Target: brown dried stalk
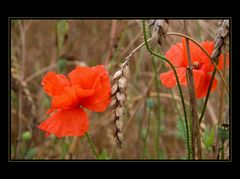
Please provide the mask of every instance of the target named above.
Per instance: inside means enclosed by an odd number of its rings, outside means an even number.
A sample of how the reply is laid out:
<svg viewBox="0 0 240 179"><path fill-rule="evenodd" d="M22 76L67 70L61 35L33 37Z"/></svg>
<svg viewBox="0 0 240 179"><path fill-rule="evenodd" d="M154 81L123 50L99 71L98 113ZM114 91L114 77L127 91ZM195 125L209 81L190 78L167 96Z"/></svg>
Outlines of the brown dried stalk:
<svg viewBox="0 0 240 179"><path fill-rule="evenodd" d="M220 20L218 24L219 27L217 32L216 35L214 43L214 50L211 57L217 64L219 58L218 58L221 53L223 46L225 46L225 44L229 36L229 20ZM220 142L219 136L217 128L216 129L214 139L213 151L213 155L215 159L218 159L220 154L220 146L219 142ZM221 117L218 122L219 125L221 122ZM225 53L225 57L226 59L226 55Z"/></svg>
<svg viewBox="0 0 240 179"><path fill-rule="evenodd" d="M34 114L36 113L36 109L34 101L30 92L25 81L20 81L20 80L16 75L14 72L14 69L11 69L11 88L15 91L19 90L18 89L18 88L22 88L23 95L26 96L27 101L31 104L32 113Z"/></svg>
<svg viewBox="0 0 240 179"><path fill-rule="evenodd" d="M26 27L24 21L19 21L20 36L21 40L21 66L20 81L23 81L24 79L25 71L26 53L25 44L26 46ZM22 124L21 126L23 115L22 116L23 106L23 92L22 88L20 88L19 93L19 107L18 112L17 129L17 137L15 147L16 148L15 151L14 158L18 158L19 152L19 145L22 129Z"/></svg>
<svg viewBox="0 0 240 179"><path fill-rule="evenodd" d="M29 128L30 128L33 135L34 135L36 128L37 121L35 115L36 117L36 106L34 101L32 97L32 95L30 91L27 87L27 85L25 81L20 81L20 80L15 72L15 70L13 69L11 69L11 89L18 93L20 92L20 89L22 89L22 100L25 100L25 106L24 104L25 109L28 105L31 109L32 110L28 111L28 115L31 119L31 124ZM31 146L33 139L31 139L27 144L25 152L23 155L23 157L25 156ZM24 117L23 111L22 111L21 115L23 119ZM17 139L18 142L20 142L20 139ZM15 158L18 156L17 154Z"/></svg>
<svg viewBox="0 0 240 179"><path fill-rule="evenodd" d="M187 69L187 81L189 93L190 103L191 110L192 126L192 151L193 159L195 159L195 143L197 144L196 146L198 159L200 159L202 158L201 149L201 143L199 131L198 115L197 110L197 104L195 92L194 87L194 81L193 77L192 64L190 54L189 41L190 40L186 39L187 53L188 59L188 63L189 67Z"/></svg>

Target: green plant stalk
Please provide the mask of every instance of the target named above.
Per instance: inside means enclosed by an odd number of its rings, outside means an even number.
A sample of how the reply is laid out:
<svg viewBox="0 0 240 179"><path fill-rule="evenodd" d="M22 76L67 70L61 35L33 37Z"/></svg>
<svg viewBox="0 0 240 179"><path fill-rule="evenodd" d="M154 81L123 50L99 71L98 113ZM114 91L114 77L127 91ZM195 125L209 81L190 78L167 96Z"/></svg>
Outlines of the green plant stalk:
<svg viewBox="0 0 240 179"><path fill-rule="evenodd" d="M90 143L91 149L93 153L97 160L98 158L99 160L99 157L96 151L95 145L94 144L89 134L86 132L86 134L85 134L88 140L89 145Z"/></svg>
<svg viewBox="0 0 240 179"><path fill-rule="evenodd" d="M201 114L199 120L199 127L201 123L205 112L206 110L206 108L208 101L211 89L214 79L216 73L216 69L215 67L210 81L210 82L207 93L206 98L204 102L204 103ZM218 64L218 60L217 59L216 64Z"/></svg>
<svg viewBox="0 0 240 179"><path fill-rule="evenodd" d="M160 97L159 93L160 89L159 87L158 80L157 69L156 64L154 60L154 58L152 58L152 63L154 70L154 74L155 74L154 78L157 92L157 109L158 107L157 116L157 130L156 145L157 156L159 159L159 148L160 142L159 144L160 132L160 122L161 124L160 117Z"/></svg>
<svg viewBox="0 0 240 179"><path fill-rule="evenodd" d="M181 120L184 120L182 119L181 114L179 109L175 98L174 99L174 95L172 90L170 90L171 96L172 96L172 100L176 110L177 110L178 115L181 117ZM191 146L192 146L191 142L192 140L191 139L191 135L192 131L191 133L191 128L189 129L190 135L189 133L190 139L189 138L190 142L189 141L190 145ZM186 148L187 143L186 136L184 140L185 146ZM192 155L192 151L190 147L190 152L189 150L190 156ZM189 120L189 123L191 127L192 122L191 124L191 120ZM186 130L185 131L186 133Z"/></svg>
<svg viewBox="0 0 240 179"><path fill-rule="evenodd" d="M145 21L143 19L142 21L143 27L144 39L146 47L150 54L151 54L161 59L169 64L174 72L179 90L181 98L184 114L185 123L186 127L187 135L187 143L188 155L188 159L190 159L190 152L189 137L189 133L187 117L186 109L184 100L182 91L179 80L177 74L177 73L174 66L173 65L168 59L161 55L151 50L149 46L147 41L147 37L145 25Z"/></svg>

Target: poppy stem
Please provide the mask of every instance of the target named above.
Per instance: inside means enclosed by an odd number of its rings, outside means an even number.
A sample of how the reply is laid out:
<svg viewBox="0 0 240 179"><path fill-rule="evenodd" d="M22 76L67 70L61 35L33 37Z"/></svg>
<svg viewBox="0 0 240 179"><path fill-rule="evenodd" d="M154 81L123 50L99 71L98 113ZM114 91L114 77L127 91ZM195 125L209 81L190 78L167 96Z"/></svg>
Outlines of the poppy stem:
<svg viewBox="0 0 240 179"><path fill-rule="evenodd" d="M174 74L176 78L177 83L181 98L184 114L185 124L186 125L187 139L188 159L190 159L190 148L189 131L187 117L186 107L185 104L182 91L180 84L175 67L173 65L169 60L162 55L155 52L151 50L151 49L148 44L147 38L147 34L146 29L145 22L146 21L142 20L143 29L144 37L144 41L146 45L146 47L150 54L151 54L161 59L169 64L173 70Z"/></svg>
<svg viewBox="0 0 240 179"><path fill-rule="evenodd" d="M216 69L215 67L214 70L212 74L212 75L208 89L205 101L204 100L204 104L203 107L202 112L199 119L199 126L201 124L204 114L206 110L206 108L208 101L211 89L215 76L217 70ZM216 64L218 64L219 60L220 55L216 60Z"/></svg>
<svg viewBox="0 0 240 179"><path fill-rule="evenodd" d="M216 68L215 68L212 75L208 89L205 101L204 102L204 103L201 115L199 119L199 126L201 124L204 114L206 110L207 103L209 98L210 93L212 84L213 83L216 72ZM216 63L218 64L219 59L220 58L216 59Z"/></svg>
<svg viewBox="0 0 240 179"><path fill-rule="evenodd" d="M217 63L215 63L215 62L208 52L196 41L192 38L186 35L179 33L173 32L169 32L165 35L174 35L183 37L188 39L197 45L208 57L211 61L215 68L218 74L223 82L225 88L228 95L229 97L229 89L227 84L225 80L224 79L224 78L217 65Z"/></svg>
<svg viewBox="0 0 240 179"><path fill-rule="evenodd" d="M156 145L157 155L158 159L160 158L159 153L159 147L160 143L159 145L160 131L160 122L161 124L160 117L160 100L159 89L160 91L159 87L157 75L157 68L156 64L154 60L154 58L152 58L152 63L154 70L155 75L154 76L155 83L157 92L157 109L158 107L157 114L157 130Z"/></svg>
<svg viewBox="0 0 240 179"><path fill-rule="evenodd" d="M210 93L211 89L210 91L213 81L214 81L215 73L216 75L216 70L215 68L212 74L212 75L208 89L206 97L204 103L203 107L199 120L199 126L201 124L204 114L205 113L208 100Z"/></svg>
<svg viewBox="0 0 240 179"><path fill-rule="evenodd" d="M93 153L97 160L98 159L99 159L98 155L96 151L96 148L89 134L88 133L87 131L86 134L85 134L88 140L88 142L90 145Z"/></svg>

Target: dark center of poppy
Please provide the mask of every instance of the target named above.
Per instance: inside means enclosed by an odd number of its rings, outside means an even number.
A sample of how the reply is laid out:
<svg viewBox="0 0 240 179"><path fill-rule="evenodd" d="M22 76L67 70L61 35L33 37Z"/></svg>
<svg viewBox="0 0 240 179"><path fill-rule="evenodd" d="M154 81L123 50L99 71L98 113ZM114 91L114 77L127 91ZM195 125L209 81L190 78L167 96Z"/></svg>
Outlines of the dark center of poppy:
<svg viewBox="0 0 240 179"><path fill-rule="evenodd" d="M200 69L201 66L200 63L195 61L195 62L192 63L192 68L197 70Z"/></svg>

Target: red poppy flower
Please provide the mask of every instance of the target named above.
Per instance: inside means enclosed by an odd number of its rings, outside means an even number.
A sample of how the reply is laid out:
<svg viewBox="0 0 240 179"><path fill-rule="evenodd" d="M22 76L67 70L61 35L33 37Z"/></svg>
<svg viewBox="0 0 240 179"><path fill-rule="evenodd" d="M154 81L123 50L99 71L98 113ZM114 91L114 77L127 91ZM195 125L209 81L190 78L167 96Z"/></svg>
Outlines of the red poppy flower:
<svg viewBox="0 0 240 179"><path fill-rule="evenodd" d="M195 93L197 98L201 98L206 96L209 85L210 84L211 76L210 72L213 72L215 66L211 62L207 55L195 44L193 42L189 41L190 54L192 63L194 82ZM176 71L181 85L183 86L187 86L186 71L187 66L188 68L188 61L186 45L186 39L182 38L182 42L172 46L166 53L166 58L170 60L172 64L176 67ZM168 71L168 72L160 74L160 79L163 85L169 88L175 87L176 83L176 79L173 70ZM204 49L210 54L212 54L214 47L214 41L205 41L201 43L201 44ZM221 53L219 60L218 66L221 71L223 68L223 56ZM215 77L210 91L215 91L218 82ZM167 64L168 68L170 66Z"/></svg>
<svg viewBox="0 0 240 179"><path fill-rule="evenodd" d="M96 112L101 112L105 111L110 102L110 92L111 88L110 84L110 80L107 72L103 65L99 65L95 67L82 67L78 66L72 71L68 74L68 78L61 74L57 74L53 72L48 72L44 77L41 84L43 85L45 91L48 95L52 97L51 107L48 111L48 113L55 111L55 113L42 123L39 126L40 129L46 132L46 135L53 134L60 138L64 136L81 136L85 134L88 130L89 125L88 118L86 112L81 108L83 107Z"/></svg>

